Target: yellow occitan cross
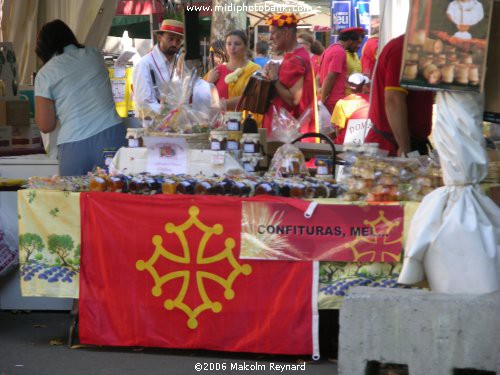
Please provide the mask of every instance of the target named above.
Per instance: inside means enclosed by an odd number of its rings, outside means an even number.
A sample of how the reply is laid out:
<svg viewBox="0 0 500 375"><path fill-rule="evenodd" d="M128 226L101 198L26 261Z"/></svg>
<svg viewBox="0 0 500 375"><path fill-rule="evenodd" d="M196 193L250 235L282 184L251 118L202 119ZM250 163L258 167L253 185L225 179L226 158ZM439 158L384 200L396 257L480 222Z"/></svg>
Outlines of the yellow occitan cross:
<svg viewBox="0 0 500 375"><path fill-rule="evenodd" d="M222 304L218 301L212 301L206 292L204 280L208 279L216 282L224 288L224 296L226 300L234 299L235 293L232 286L237 277L241 274L246 276L252 273L252 268L249 264L240 265L234 256L233 251L236 241L230 237L226 238L224 242L225 249L213 256L205 258L204 254L208 242L213 235L221 235L225 228L220 224L215 224L211 227L204 224L198 218L199 208L193 205L189 209L189 219L177 226L170 222L165 224L165 233L170 234L175 234L180 241L183 252L182 256L176 255L163 248L163 237L159 235L154 235L151 240L156 249L148 261L140 260L136 261L136 268L140 271L148 270L155 283L150 293L155 297L160 297L162 293L162 288L164 284L174 279L182 279L181 289L175 299L168 299L164 301L165 310L181 309L188 317L187 326L192 329L196 329L198 325L197 317L204 311L210 309L215 313L222 312ZM196 284L202 303L193 308L187 305L184 300L189 289L190 270L181 270L160 275L155 268L155 264L161 257L178 264L191 264L191 253L185 232L190 229L193 225L201 231L203 235L198 245L195 262L200 265L220 262L226 259L231 265L233 269L226 279L218 275L204 271L196 271Z"/></svg>
<svg viewBox="0 0 500 375"><path fill-rule="evenodd" d="M360 243L367 243L375 245L378 243L378 239L380 235L384 235L383 245L388 245L400 243L402 247L402 235L398 238L391 241L386 241L386 236L389 236L393 229L397 227L401 224L401 219L397 219L392 221L385 218L384 211L380 210L379 213L379 217L372 221L364 220L363 224L371 226L373 235L373 239L365 237L359 237L344 245L346 248L350 248L353 254L355 263L357 261L366 255L371 255L371 262L375 261L376 252L375 250L371 250L360 253L356 246ZM390 257L395 262L399 262L401 256L400 254L396 255L386 251L382 251L382 261L385 261L386 256ZM383 222L382 228L387 229L383 232L377 232L377 226Z"/></svg>

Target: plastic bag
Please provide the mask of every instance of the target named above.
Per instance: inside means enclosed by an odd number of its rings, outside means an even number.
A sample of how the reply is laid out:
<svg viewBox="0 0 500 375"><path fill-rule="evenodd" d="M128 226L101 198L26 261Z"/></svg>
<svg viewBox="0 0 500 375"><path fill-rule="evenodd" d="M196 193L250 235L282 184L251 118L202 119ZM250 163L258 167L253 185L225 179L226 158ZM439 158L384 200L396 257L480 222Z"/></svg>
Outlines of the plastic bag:
<svg viewBox="0 0 500 375"><path fill-rule="evenodd" d="M220 111L220 103L218 94L215 86L203 80L199 77L196 69L191 69L185 68L180 79L176 81L171 81L164 83L159 87L160 95L160 113L151 113L151 110L147 108L139 108L139 114L144 114L143 123L146 117L150 117L154 120L147 126L151 131L182 134L203 133L209 133L214 115Z"/></svg>
<svg viewBox="0 0 500 375"><path fill-rule="evenodd" d="M268 175L272 177L309 176L308 168L305 163L305 158L302 152L295 146L291 142L301 136L300 130L301 125L309 120L310 110L306 111L297 121L289 112L282 108L278 110L274 107L273 110L273 120L272 127L273 131L270 138L277 141L286 143L279 147L274 155L270 165Z"/></svg>
<svg viewBox="0 0 500 375"><path fill-rule="evenodd" d="M0 277L5 275L15 268L19 264L19 260L18 247L16 239L16 228L12 224L6 217L4 213L0 212Z"/></svg>
<svg viewBox="0 0 500 375"><path fill-rule="evenodd" d="M325 135L328 135L334 132L335 128L331 122L331 114L325 106L321 101L318 101L318 112L319 128L319 132Z"/></svg>
<svg viewBox="0 0 500 375"><path fill-rule="evenodd" d="M302 152L297 147L289 143L287 143L278 148L271 162L269 169L268 175L275 177L305 176L309 175L308 169L305 163L305 158Z"/></svg>

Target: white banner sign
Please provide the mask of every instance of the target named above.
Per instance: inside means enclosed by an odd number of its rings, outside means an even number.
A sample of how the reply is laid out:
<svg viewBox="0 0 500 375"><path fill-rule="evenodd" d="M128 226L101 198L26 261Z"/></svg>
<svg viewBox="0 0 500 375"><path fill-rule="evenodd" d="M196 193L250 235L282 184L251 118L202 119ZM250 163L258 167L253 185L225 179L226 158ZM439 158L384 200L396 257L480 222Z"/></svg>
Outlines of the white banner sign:
<svg viewBox="0 0 500 375"><path fill-rule="evenodd" d="M144 137L144 142L147 149L147 171L153 174L159 173L170 174L187 174L187 152L188 148L186 140L182 138L150 137Z"/></svg>

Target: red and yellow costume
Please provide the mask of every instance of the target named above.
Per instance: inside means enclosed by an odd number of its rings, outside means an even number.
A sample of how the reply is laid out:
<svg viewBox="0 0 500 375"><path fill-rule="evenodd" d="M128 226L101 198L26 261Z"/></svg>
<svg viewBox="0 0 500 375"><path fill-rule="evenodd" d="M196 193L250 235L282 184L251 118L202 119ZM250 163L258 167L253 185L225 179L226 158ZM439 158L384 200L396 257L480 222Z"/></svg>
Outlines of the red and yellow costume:
<svg viewBox="0 0 500 375"><path fill-rule="evenodd" d="M316 131L315 112L314 85L312 68L309 54L302 46L293 51L285 54L279 71L278 79L282 85L289 89L295 85L300 78L304 78L302 94L299 104L295 106L288 105L279 95L275 95L267 112L264 117L263 127L267 129L268 135L272 130L273 106L277 109L284 108L296 118L299 118L307 109L311 109L310 121L303 125L301 129L301 133L312 132ZM295 27L298 21L297 17L292 14L286 13L284 14L275 15L268 20L266 24L280 27Z"/></svg>
<svg viewBox="0 0 500 375"><path fill-rule="evenodd" d="M348 121L355 112L361 108L364 108L366 112L366 116L368 115L369 99L369 95L365 94L352 94L338 101L336 105L332 114L331 121L337 128L337 135L334 141L335 144L343 144Z"/></svg>

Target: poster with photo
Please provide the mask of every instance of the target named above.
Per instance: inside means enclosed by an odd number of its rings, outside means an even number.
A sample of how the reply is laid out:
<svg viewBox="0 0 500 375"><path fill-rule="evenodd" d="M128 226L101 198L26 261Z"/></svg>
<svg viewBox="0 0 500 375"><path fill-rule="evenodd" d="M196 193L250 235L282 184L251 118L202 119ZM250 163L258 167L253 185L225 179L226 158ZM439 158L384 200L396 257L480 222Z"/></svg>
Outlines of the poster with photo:
<svg viewBox="0 0 500 375"><path fill-rule="evenodd" d="M483 90L486 68L486 64L493 0L413 0L410 12L405 41L405 47L401 72L401 85L410 88L423 88L437 90L472 91L479 92Z"/></svg>

